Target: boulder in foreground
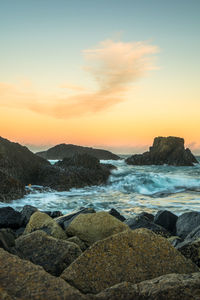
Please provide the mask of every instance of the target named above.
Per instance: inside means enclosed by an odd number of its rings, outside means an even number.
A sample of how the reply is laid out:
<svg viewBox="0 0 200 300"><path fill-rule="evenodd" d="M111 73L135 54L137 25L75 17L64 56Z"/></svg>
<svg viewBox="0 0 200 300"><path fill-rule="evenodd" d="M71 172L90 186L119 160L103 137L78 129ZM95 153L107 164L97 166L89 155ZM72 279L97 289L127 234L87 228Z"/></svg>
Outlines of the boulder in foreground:
<svg viewBox="0 0 200 300"><path fill-rule="evenodd" d="M37 230L42 230L46 232L48 234L56 238L61 239L66 239L67 237L64 231L56 222L56 221L46 214L38 211L34 212L36 213L33 213L25 229L24 234L27 234L33 232Z"/></svg>
<svg viewBox="0 0 200 300"><path fill-rule="evenodd" d="M70 224L67 228L66 231L67 235L72 236L76 236L83 240L87 245L91 245L95 242L99 240L101 240L108 237L109 236L122 231L128 230L128 226L106 212L96 212L98 213L86 214L79 214Z"/></svg>
<svg viewBox="0 0 200 300"><path fill-rule="evenodd" d="M132 284L128 282L124 282L107 289L90 299L93 300L134 300L189 300L191 299L196 300L200 300L200 273L184 274L172 274L164 275L154 279L144 281L138 284Z"/></svg>
<svg viewBox="0 0 200 300"><path fill-rule="evenodd" d="M176 273L191 273L200 271L198 267L179 253L166 239L161 237L146 229L138 229L133 231L129 230L111 236L94 244L89 248L70 265L61 275L61 277L71 284L85 293L98 293L107 288L124 281L135 283L154 278L165 274Z"/></svg>
<svg viewBox="0 0 200 300"><path fill-rule="evenodd" d="M165 164L177 166L192 166L198 162L194 156L188 148L186 150L184 147L184 140L183 138L168 136L170 137L157 137L154 139L153 146L149 148L149 151L142 154L137 154L130 157L126 159L126 163L132 165L161 165Z"/></svg>
<svg viewBox="0 0 200 300"><path fill-rule="evenodd" d="M81 300L86 298L79 291L72 287L63 280L61 278L57 278L45 272L43 268L32 263L28 261L20 259L20 258L7 252L0 248L0 264L1 268L0 277L0 281L1 289L7 293L11 297L16 297L16 299L25 300L31 299L32 300L66 300L64 299L75 300L79 299ZM14 299L12 298L4 298L7 299Z"/></svg>
<svg viewBox="0 0 200 300"><path fill-rule="evenodd" d="M71 264L82 252L77 244L64 240L54 238L48 235L42 231L38 230L34 232L26 235L20 236L15 242L15 248L19 256L24 259L29 260L35 264L42 266L46 271L55 276L59 276L63 270Z"/></svg>

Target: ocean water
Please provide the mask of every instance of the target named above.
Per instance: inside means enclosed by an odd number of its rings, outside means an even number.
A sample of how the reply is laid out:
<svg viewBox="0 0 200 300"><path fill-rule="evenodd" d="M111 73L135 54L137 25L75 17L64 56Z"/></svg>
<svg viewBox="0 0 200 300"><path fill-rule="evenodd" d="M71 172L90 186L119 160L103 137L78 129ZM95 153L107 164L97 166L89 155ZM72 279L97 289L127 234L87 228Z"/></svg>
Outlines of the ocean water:
<svg viewBox="0 0 200 300"><path fill-rule="evenodd" d="M81 207L91 207L97 210L107 210L114 208L127 217L144 211L152 213L156 213L159 210L167 209L179 215L185 212L192 211L200 211L200 164L197 164L193 167L177 167L165 165L163 166L131 166L126 164L124 160L115 161L111 160L107 161L100 161L104 163L110 163L116 166L118 170L113 170L107 185L87 187L79 189L74 189L64 192L59 192L47 189L44 191L38 186L31 186L31 193L21 199L15 200L9 203L0 203L0 207L7 206L11 206L17 210L21 210L23 206L27 204L35 206L41 210L59 210L64 213L68 213ZM51 161L52 165L56 161Z"/></svg>

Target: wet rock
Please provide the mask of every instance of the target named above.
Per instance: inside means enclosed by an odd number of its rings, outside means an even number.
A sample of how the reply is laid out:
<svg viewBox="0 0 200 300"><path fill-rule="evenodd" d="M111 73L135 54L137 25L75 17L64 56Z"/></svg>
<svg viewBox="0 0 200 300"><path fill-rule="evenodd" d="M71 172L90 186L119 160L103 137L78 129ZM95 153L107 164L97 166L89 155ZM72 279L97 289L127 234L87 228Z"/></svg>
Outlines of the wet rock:
<svg viewBox="0 0 200 300"><path fill-rule="evenodd" d="M194 273L190 274L170 274L161 276L154 279L144 281L137 284L133 284L129 282L124 282L116 285L103 291L90 299L93 300L134 300L183 300L190 300L188 299L199 300L200 298L200 273Z"/></svg>
<svg viewBox="0 0 200 300"><path fill-rule="evenodd" d="M185 240L193 240L193 241L199 238L200 238L200 226L197 227L193 230L186 236Z"/></svg>
<svg viewBox="0 0 200 300"><path fill-rule="evenodd" d="M9 228L4 228L0 229L0 247L6 250L6 251L10 251L10 248L14 246L15 244L15 235L14 231Z"/></svg>
<svg viewBox="0 0 200 300"><path fill-rule="evenodd" d="M116 209L112 208L108 213L113 216L119 220L123 222L124 221L127 219L119 213Z"/></svg>
<svg viewBox="0 0 200 300"><path fill-rule="evenodd" d="M188 234L194 230L199 226L200 226L200 212L187 212L178 217L176 224L176 234L182 238L184 239Z"/></svg>
<svg viewBox="0 0 200 300"><path fill-rule="evenodd" d="M14 228L12 229L19 228L21 225L21 214L13 209L12 207L4 207L0 208L0 228Z"/></svg>
<svg viewBox="0 0 200 300"><path fill-rule="evenodd" d="M57 217L63 216L62 212L58 211L42 211L42 212L47 214L52 218L59 218Z"/></svg>
<svg viewBox="0 0 200 300"><path fill-rule="evenodd" d="M154 215L150 213L146 212L143 212L139 214L139 217L144 217L150 221L152 221L153 223L154 219Z"/></svg>
<svg viewBox="0 0 200 300"><path fill-rule="evenodd" d="M47 272L55 276L59 276L63 270L73 262L82 252L77 244L64 240L57 239L47 235L45 232L39 230L34 232L18 238L15 243L15 248L17 252L18 256L24 259L29 260L35 264L42 266Z"/></svg>
<svg viewBox="0 0 200 300"><path fill-rule="evenodd" d="M74 219L67 228L66 231L67 235L72 236L77 236L82 240L88 245L90 245L97 241L105 238L116 233L118 233L125 230L128 230L128 226L109 214L105 212L98 212L94 214L81 214Z"/></svg>
<svg viewBox="0 0 200 300"><path fill-rule="evenodd" d="M168 136L170 137L157 137L154 139L153 146L149 148L149 151L142 154L137 154L130 157L126 159L126 164L137 165L161 165L165 164L177 166L192 166L198 162L189 149L184 149L184 139L177 137Z"/></svg>
<svg viewBox="0 0 200 300"><path fill-rule="evenodd" d="M0 172L0 201L3 202L8 202L11 200L22 198L25 194L25 186L17 180L12 177L1 171Z"/></svg>
<svg viewBox="0 0 200 300"><path fill-rule="evenodd" d="M198 267L189 260L188 260L178 251L164 238L161 237L146 229L139 229L133 231L129 230L111 236L103 240L98 241L90 247L67 268L62 272L61 277L65 280L85 293L98 293L109 287L124 281L135 283L154 278L165 274L174 273L190 273L199 271Z"/></svg>
<svg viewBox="0 0 200 300"><path fill-rule="evenodd" d="M64 229L66 229L73 220L80 214L96 213L96 211L92 208L81 208L80 210L72 212L72 213L64 215L55 219L56 222Z"/></svg>
<svg viewBox="0 0 200 300"><path fill-rule="evenodd" d="M21 224L22 226L26 226L28 223L32 214L37 211L39 210L37 208L30 205L25 205L22 210L21 213Z"/></svg>
<svg viewBox="0 0 200 300"><path fill-rule="evenodd" d="M24 299L39 300L39 299L46 300L58 300L71 299L69 300L86 299L79 291L72 287L68 284L61 278L57 278L45 272L43 268L32 263L28 261L20 259L20 258L7 252L0 248L0 262L1 270L0 275L1 289L5 290L11 297L15 297L20 300Z"/></svg>
<svg viewBox="0 0 200 300"><path fill-rule="evenodd" d="M178 218L177 216L169 211L165 210L162 210L157 212L154 219L154 223L163 227L168 231L173 234L176 232L176 222Z"/></svg>
<svg viewBox="0 0 200 300"><path fill-rule="evenodd" d="M199 239L192 241L194 240L186 240L181 243L179 243L176 247L176 249L180 251L185 257L191 259L199 268L200 266L200 238L197 238Z"/></svg>
<svg viewBox="0 0 200 300"><path fill-rule="evenodd" d="M58 161L55 165L63 169L67 172L69 172L77 176L74 179L74 187L80 187L85 186L105 184L110 174L110 170L106 167L102 166L97 158L87 154L77 154L72 157L68 158L64 158L62 161Z"/></svg>
<svg viewBox="0 0 200 300"><path fill-rule="evenodd" d="M166 239L170 242L171 245L175 247L180 243L182 242L182 239L180 237L176 236L172 236Z"/></svg>
<svg viewBox="0 0 200 300"><path fill-rule="evenodd" d="M74 236L69 238L68 237L67 241L70 242L74 243L78 245L82 251L85 251L87 248L86 244L76 236Z"/></svg>
<svg viewBox="0 0 200 300"><path fill-rule="evenodd" d="M38 152L36 154L41 157L48 159L57 159L61 160L64 158L68 158L73 156L77 154L87 154L95 157L96 158L100 160L116 160L120 159L120 157L106 150L90 148L89 147L85 147L69 144L60 144L51 148L46 151Z"/></svg>
<svg viewBox="0 0 200 300"><path fill-rule="evenodd" d="M33 232L37 230L42 230L48 234L56 238L61 239L66 239L67 237L63 229L57 224L55 220L50 217L46 214L38 211L33 214L30 219L29 222L26 227L24 233L25 234Z"/></svg>
<svg viewBox="0 0 200 300"><path fill-rule="evenodd" d="M147 218L143 215L137 215L139 216L132 217L127 219L127 220L123 222L128 225L130 229L134 230L140 228L146 228L153 231L155 233L160 235L164 237L169 237L171 234L164 228L163 227L152 222Z"/></svg>

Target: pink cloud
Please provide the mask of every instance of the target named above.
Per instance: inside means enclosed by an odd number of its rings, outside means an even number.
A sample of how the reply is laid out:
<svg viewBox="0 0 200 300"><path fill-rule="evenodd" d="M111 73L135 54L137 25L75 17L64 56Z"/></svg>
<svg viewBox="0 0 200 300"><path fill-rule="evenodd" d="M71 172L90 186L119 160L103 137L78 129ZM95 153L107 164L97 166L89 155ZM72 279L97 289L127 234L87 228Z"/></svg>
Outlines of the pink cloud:
<svg viewBox="0 0 200 300"><path fill-rule="evenodd" d="M87 72L96 80L97 90L89 92L83 87L77 85L65 84L61 85L60 88L69 89L78 92L72 96L64 97L49 95L38 95L32 91L28 92L26 87L25 91L8 84L0 83L0 97L1 95L0 105L23 107L41 114L46 114L58 118L75 117L96 112L101 112L118 103L125 100L125 94L138 79L145 75L147 71L156 69L153 55L159 51L157 46L153 46L146 42L137 42L133 43L115 42L111 40L105 40L92 49L88 49L83 51L86 62L84 69ZM1 99L4 95L4 100ZM7 101L8 99L13 101Z"/></svg>

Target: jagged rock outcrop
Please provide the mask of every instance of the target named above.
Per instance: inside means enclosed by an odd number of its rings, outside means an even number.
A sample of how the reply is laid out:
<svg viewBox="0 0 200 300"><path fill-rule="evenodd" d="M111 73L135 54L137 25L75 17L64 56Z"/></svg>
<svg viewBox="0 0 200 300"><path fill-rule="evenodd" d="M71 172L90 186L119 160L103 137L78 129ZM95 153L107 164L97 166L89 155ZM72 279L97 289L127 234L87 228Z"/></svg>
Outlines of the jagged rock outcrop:
<svg viewBox="0 0 200 300"><path fill-rule="evenodd" d="M37 156L33 153L26 147L20 145L20 144L12 142L4 138L0 137L0 171L1 171L11 177L23 184L27 185L30 184L38 184L37 177L39 170L42 166L47 166L51 164L47 160Z"/></svg>
<svg viewBox="0 0 200 300"><path fill-rule="evenodd" d="M23 197L26 192L25 189L25 185L39 185L52 188L56 190L63 191L69 190L71 188L78 188L86 186L105 184L110 174L112 165L107 166L106 165L101 165L97 158L86 153L82 154L77 154L73 157L67 158L53 166L45 159L33 153L26 148L17 143L10 142L10 141L0 137L0 201L8 201Z"/></svg>
<svg viewBox="0 0 200 300"><path fill-rule="evenodd" d="M66 157L71 157L76 154L88 154L93 156L99 159L106 160L117 160L121 158L109 151L100 149L96 149L89 147L85 147L76 145L68 144L60 144L51 148L46 151L38 152L36 154L41 157L48 159L62 159Z"/></svg>
<svg viewBox="0 0 200 300"><path fill-rule="evenodd" d="M161 165L165 164L177 166L193 166L193 164L198 162L194 156L188 148L186 150L184 147L184 140L183 138L168 136L170 137L157 137L154 139L153 146L149 148L149 151L142 154L137 154L130 157L126 159L126 163L132 165Z"/></svg>

